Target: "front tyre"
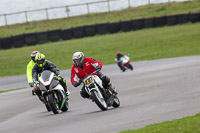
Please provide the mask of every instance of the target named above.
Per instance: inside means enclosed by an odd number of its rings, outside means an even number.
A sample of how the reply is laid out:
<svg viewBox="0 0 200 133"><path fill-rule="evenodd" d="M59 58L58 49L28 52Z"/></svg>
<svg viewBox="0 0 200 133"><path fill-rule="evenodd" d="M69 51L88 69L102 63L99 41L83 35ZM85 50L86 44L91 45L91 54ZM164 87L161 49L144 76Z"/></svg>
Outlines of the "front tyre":
<svg viewBox="0 0 200 133"><path fill-rule="evenodd" d="M47 104L45 104L45 106L48 112L52 111L50 106Z"/></svg>
<svg viewBox="0 0 200 133"><path fill-rule="evenodd" d="M51 108L54 114L58 114L59 112L59 106L57 102L57 100L54 95L54 93L49 93L48 96L48 101Z"/></svg>
<svg viewBox="0 0 200 133"><path fill-rule="evenodd" d="M108 107L101 93L100 95L96 90L92 90L94 91L91 91L91 95L93 99L98 106L102 111L104 111L108 109Z"/></svg>
<svg viewBox="0 0 200 133"><path fill-rule="evenodd" d="M48 112L52 111L51 106L50 107L48 100L48 98L45 94L44 98L45 96L45 100L44 103L46 108Z"/></svg>

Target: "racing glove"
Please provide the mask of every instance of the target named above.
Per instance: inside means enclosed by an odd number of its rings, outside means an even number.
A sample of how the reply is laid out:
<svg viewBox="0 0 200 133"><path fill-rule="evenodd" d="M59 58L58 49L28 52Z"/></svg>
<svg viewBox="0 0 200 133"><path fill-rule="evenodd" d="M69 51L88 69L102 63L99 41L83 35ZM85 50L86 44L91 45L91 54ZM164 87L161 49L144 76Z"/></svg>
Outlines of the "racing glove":
<svg viewBox="0 0 200 133"><path fill-rule="evenodd" d="M39 88L39 81L35 81L35 82L34 86L38 88Z"/></svg>
<svg viewBox="0 0 200 133"><path fill-rule="evenodd" d="M29 84L30 87L34 87L34 83L32 82L30 83Z"/></svg>
<svg viewBox="0 0 200 133"><path fill-rule="evenodd" d="M81 81L75 81L73 84L74 87L76 87L80 85L81 83Z"/></svg>
<svg viewBox="0 0 200 133"><path fill-rule="evenodd" d="M101 65L100 67L99 65L95 67L96 72L97 71L100 71L101 69Z"/></svg>
<svg viewBox="0 0 200 133"><path fill-rule="evenodd" d="M66 80L59 75L57 77L58 81L64 80L63 81L65 84L66 82Z"/></svg>
<svg viewBox="0 0 200 133"><path fill-rule="evenodd" d="M57 75L57 79L60 81L62 78L60 75Z"/></svg>

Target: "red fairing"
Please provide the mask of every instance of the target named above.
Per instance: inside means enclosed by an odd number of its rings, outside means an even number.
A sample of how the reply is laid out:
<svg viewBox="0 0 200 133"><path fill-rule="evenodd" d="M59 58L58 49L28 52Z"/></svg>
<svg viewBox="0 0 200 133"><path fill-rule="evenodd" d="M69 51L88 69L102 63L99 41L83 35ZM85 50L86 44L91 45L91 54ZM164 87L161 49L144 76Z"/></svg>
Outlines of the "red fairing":
<svg viewBox="0 0 200 133"><path fill-rule="evenodd" d="M128 66L130 64L129 60L126 64L122 64L122 66Z"/></svg>
<svg viewBox="0 0 200 133"><path fill-rule="evenodd" d="M71 82L73 85L74 81L78 80L76 78L84 79L87 75L90 75L93 71L94 73L95 69L93 65L95 65L95 63L98 63L99 67L100 65L102 69L102 62L98 61L94 61L93 59L89 58L85 58L83 65L83 69L84 67L83 71L80 67L76 67L75 65L72 66L71 71L72 76L71 77ZM98 74L96 73L92 74L94 75Z"/></svg>

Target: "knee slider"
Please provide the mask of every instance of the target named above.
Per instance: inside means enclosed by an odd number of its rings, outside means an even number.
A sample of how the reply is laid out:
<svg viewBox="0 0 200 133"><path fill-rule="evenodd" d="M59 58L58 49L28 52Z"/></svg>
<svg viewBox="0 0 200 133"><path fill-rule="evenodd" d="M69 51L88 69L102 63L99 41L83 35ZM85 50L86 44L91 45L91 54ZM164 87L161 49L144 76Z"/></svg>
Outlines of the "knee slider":
<svg viewBox="0 0 200 133"><path fill-rule="evenodd" d="M89 96L86 92L81 90L80 93L80 95L84 98L89 98Z"/></svg>
<svg viewBox="0 0 200 133"><path fill-rule="evenodd" d="M109 82L110 84L110 78L104 75L102 79L104 83L108 84Z"/></svg>

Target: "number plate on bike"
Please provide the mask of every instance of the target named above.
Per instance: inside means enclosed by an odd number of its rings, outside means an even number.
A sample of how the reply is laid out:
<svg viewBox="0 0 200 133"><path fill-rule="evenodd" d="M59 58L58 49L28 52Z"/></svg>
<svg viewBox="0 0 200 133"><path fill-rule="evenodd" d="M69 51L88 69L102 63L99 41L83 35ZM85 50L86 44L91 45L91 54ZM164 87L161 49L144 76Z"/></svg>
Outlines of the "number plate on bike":
<svg viewBox="0 0 200 133"><path fill-rule="evenodd" d="M88 85L93 82L93 78L91 76L89 77L84 80L84 81L86 85Z"/></svg>

